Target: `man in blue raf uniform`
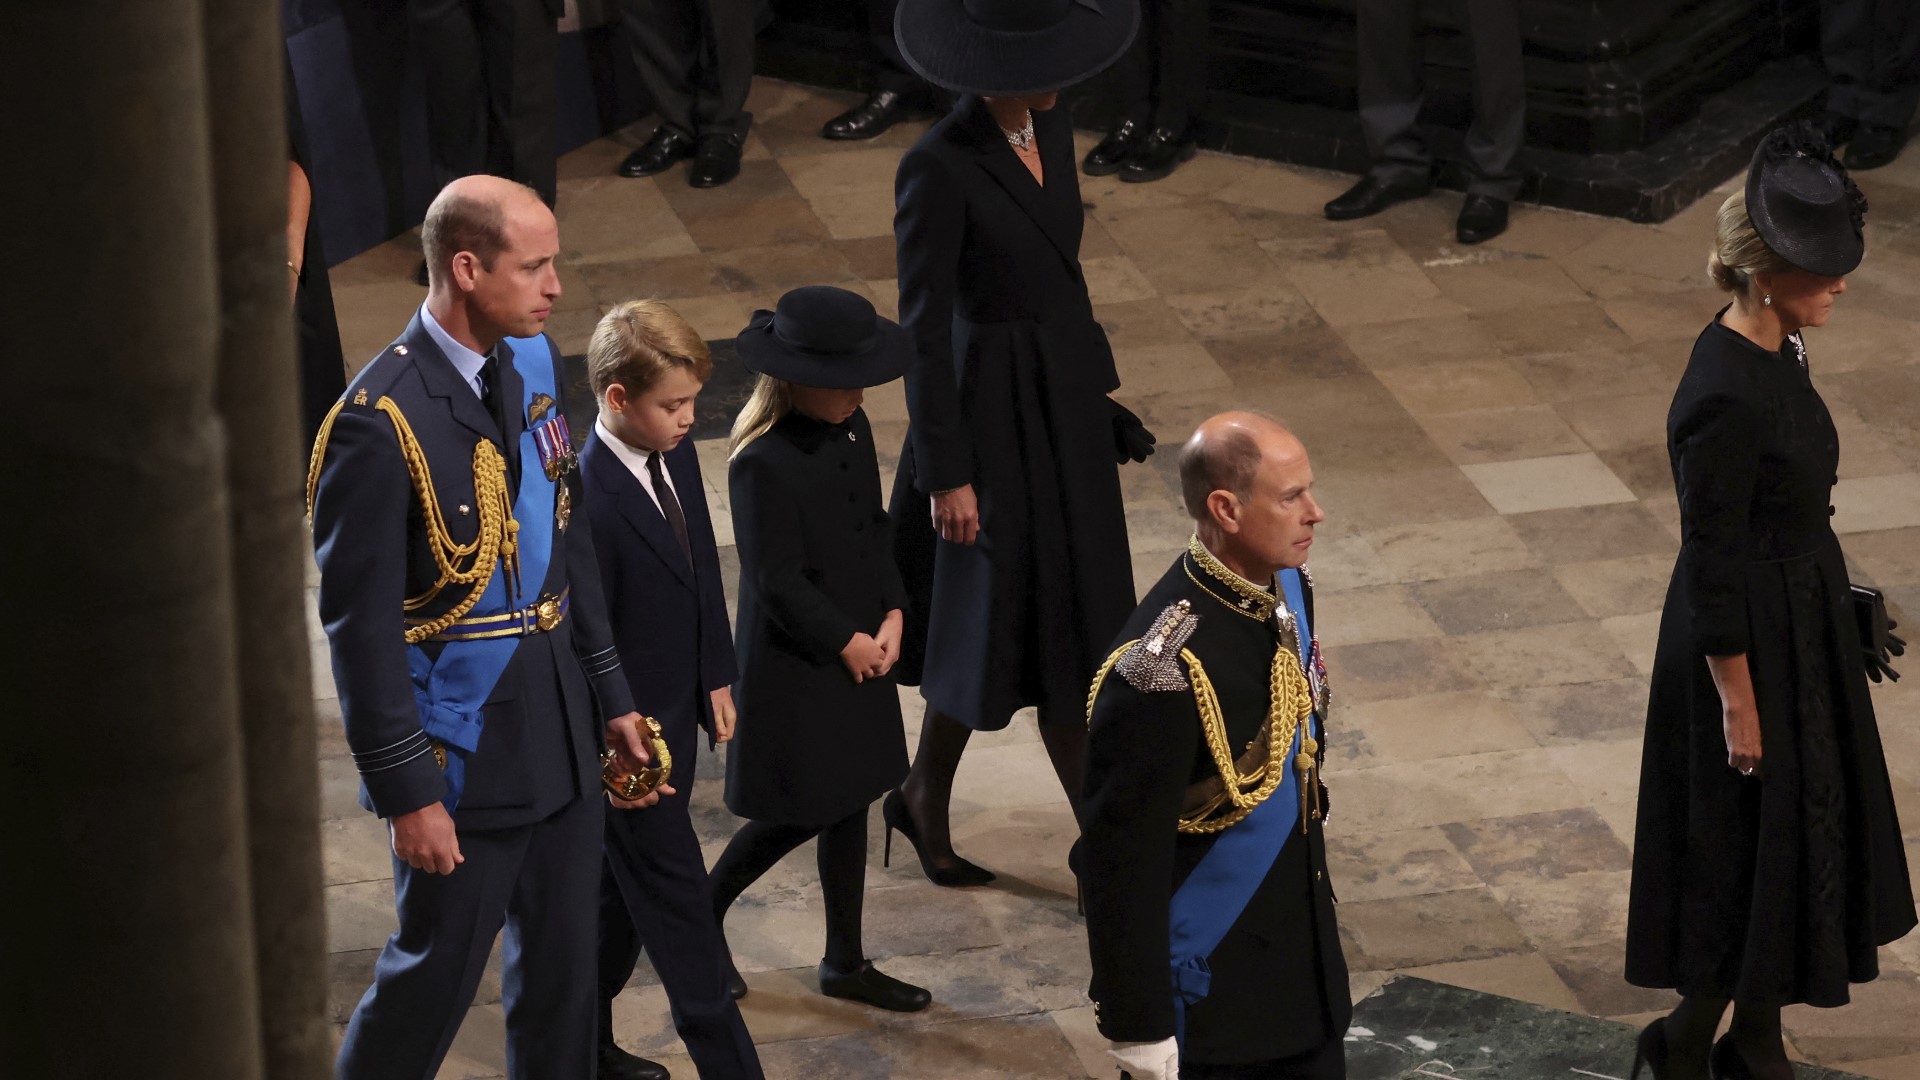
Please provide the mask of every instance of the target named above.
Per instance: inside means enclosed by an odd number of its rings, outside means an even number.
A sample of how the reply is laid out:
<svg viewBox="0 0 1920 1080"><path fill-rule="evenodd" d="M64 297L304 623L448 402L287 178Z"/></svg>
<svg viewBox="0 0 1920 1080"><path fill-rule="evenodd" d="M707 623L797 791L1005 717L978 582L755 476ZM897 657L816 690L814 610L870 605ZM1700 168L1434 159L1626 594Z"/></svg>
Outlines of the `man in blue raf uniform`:
<svg viewBox="0 0 1920 1080"><path fill-rule="evenodd" d="M1312 628L1311 581L1303 567L1321 511L1311 492L1312 474L1303 445L1275 421L1252 413L1226 413L1204 422L1180 453L1181 493L1197 529L1188 549L1143 600L1094 684L1084 822L1084 887L1098 1025L1113 1057L1135 1080L1338 1080L1345 1075L1343 1041L1352 1007L1321 836L1327 794L1319 779L1327 700L1325 674Z"/></svg>
<svg viewBox="0 0 1920 1080"><path fill-rule="evenodd" d="M590 530L569 522L580 491L560 403L559 354L540 333L559 290L556 221L534 192L510 181L476 175L449 183L430 207L423 232L432 280L428 299L401 337L360 373L320 430L309 478L309 497L321 580L319 598L350 747L362 779L362 804L389 822L399 923L348 1026L336 1067L341 1080L432 1080L470 1004L496 935L505 926L504 990L510 1076L527 1080L591 1080L594 1048L593 981L602 812L599 755L604 742L631 772L651 760L610 638Z"/></svg>

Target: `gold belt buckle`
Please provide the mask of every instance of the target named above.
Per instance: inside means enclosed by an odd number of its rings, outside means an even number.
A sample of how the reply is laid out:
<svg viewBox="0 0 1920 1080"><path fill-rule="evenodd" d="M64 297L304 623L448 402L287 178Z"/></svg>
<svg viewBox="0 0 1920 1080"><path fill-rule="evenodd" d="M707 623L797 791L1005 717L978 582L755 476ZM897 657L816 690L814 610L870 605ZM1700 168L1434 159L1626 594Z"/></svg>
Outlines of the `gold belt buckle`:
<svg viewBox="0 0 1920 1080"><path fill-rule="evenodd" d="M550 632L562 622L562 610L558 598L549 597L541 600L534 609L537 629L541 632Z"/></svg>

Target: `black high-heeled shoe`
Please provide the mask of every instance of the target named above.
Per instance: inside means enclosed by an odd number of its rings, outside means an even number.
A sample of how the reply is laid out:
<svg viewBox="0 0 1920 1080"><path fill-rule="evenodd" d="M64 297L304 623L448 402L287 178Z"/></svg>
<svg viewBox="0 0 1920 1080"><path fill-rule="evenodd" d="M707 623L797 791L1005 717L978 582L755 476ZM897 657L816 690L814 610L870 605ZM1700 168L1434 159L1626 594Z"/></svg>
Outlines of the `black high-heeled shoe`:
<svg viewBox="0 0 1920 1080"><path fill-rule="evenodd" d="M1665 1017L1660 1017L1651 1022L1638 1036L1634 1061L1629 1076L1629 1080L1638 1080L1643 1065L1651 1069L1654 1080L1662 1080L1666 1073L1668 1057L1668 1047L1664 1025Z"/></svg>
<svg viewBox="0 0 1920 1080"><path fill-rule="evenodd" d="M984 885L995 880L996 874L955 855L953 865L939 865L930 860L922 847L915 824L898 789L888 792L882 802L882 815L886 830L883 852L883 867L889 866L892 834L897 830L913 846L923 872L932 883L945 887L960 887Z"/></svg>
<svg viewBox="0 0 1920 1080"><path fill-rule="evenodd" d="M1731 1034L1723 1036L1714 1044L1709 1058L1710 1074L1715 1080L1757 1080L1758 1075L1747 1062L1734 1043Z"/></svg>

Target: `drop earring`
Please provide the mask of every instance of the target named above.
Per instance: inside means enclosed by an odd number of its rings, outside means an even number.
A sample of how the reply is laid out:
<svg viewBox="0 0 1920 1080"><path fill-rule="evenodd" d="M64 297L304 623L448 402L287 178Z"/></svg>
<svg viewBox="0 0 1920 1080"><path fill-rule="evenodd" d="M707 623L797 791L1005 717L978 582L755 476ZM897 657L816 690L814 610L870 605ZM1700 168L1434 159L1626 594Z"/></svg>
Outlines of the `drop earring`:
<svg viewBox="0 0 1920 1080"><path fill-rule="evenodd" d="M1764 295L1762 300L1763 306L1770 306L1772 299L1771 294L1768 293Z"/></svg>

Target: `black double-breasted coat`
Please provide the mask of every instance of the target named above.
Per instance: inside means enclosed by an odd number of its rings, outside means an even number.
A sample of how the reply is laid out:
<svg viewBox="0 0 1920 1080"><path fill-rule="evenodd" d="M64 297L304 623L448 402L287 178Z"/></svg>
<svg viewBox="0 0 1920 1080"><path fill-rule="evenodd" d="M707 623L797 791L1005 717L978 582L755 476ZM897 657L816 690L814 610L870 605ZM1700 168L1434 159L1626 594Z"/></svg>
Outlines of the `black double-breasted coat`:
<svg viewBox="0 0 1920 1080"><path fill-rule="evenodd" d="M749 819L812 826L828 825L864 807L905 778L908 762L897 689L891 676L854 681L838 655L857 633L876 634L889 611L906 607L905 591L891 557L887 515L882 510L877 459L867 416L858 409L846 423L828 424L792 411L734 456L729 468L730 496L741 569L735 637L741 671L737 691L738 723L727 757L726 803L733 812Z"/></svg>
<svg viewBox="0 0 1920 1080"><path fill-rule="evenodd" d="M1683 539L1663 611L1654 664L1642 761L1625 973L1634 984L1763 1004L1844 1005L1849 985L1877 975L1876 949L1916 925L1911 886L1849 597L1845 560L1829 519L1839 456L1836 428L1809 375L1798 337L1771 353L1715 320L1699 337L1668 414L1668 448L1680 504ZM1706 657L1746 655L1763 736L1759 775L1743 778L1728 765L1720 699Z"/></svg>
<svg viewBox="0 0 1920 1080"><path fill-rule="evenodd" d="M1046 185L1037 184L979 98L967 97L908 151L897 170L895 219L902 323L912 333L917 357L905 380L911 424L891 500L899 562L914 601L901 680L919 684L929 706L977 729L999 729L1021 706L1041 706L1044 720L1078 723L1088 679L1133 606L1132 575L1108 394L1120 385L1108 341L1093 313L1078 258L1083 222L1070 120L1062 109L1033 114ZM930 494L971 484L978 498L982 536L970 547L937 540L930 521Z"/></svg>
<svg viewBox="0 0 1920 1080"><path fill-rule="evenodd" d="M1175 831L1187 786L1216 775L1192 689L1142 691L1114 673L1104 681L1092 708L1084 805L1081 884L1086 907L1097 1023L1102 1034L1115 1041L1155 1041L1175 1036L1174 982L1170 962L1170 899L1219 837ZM1342 1037L1352 1014L1347 970L1338 934L1321 821L1309 814L1306 832L1296 826L1250 901L1208 960L1211 991L1187 1010L1182 1060L1187 1063L1246 1064L1290 1058ZM1271 704L1270 666L1282 642L1275 620L1246 616L1223 583L1210 588L1206 572L1184 554L1148 593L1115 644L1140 640L1163 610L1184 599L1199 624L1184 647L1199 658L1220 702L1229 745L1246 747L1260 730ZM1313 620L1311 588L1305 590L1309 626Z"/></svg>

